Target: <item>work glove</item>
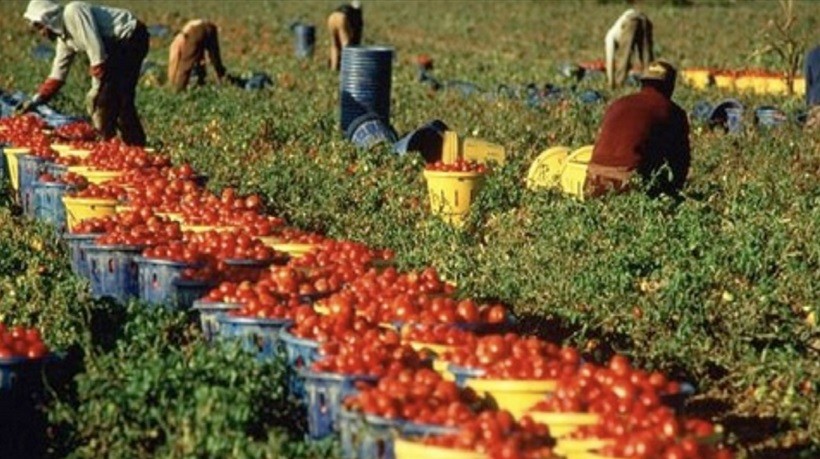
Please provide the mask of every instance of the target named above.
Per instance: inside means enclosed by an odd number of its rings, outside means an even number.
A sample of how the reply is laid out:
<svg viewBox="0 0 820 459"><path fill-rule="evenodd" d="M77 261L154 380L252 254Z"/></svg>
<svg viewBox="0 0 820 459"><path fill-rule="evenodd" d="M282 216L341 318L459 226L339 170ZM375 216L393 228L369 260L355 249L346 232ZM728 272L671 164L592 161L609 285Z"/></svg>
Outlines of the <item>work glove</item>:
<svg viewBox="0 0 820 459"><path fill-rule="evenodd" d="M89 116L93 115L97 107L99 92L100 92L101 82L98 78L92 78L92 83L91 87L86 96L85 100L85 104L87 112Z"/></svg>

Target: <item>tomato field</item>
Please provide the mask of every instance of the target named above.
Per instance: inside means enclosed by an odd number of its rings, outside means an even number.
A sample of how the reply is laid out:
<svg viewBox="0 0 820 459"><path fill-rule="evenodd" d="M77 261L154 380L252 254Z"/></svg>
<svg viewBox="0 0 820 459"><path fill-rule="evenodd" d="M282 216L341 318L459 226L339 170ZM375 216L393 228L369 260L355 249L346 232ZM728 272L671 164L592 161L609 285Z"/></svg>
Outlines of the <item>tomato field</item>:
<svg viewBox="0 0 820 459"><path fill-rule="evenodd" d="M250 317L291 326L279 341L312 344L316 373L362 376L358 392L339 405L343 413L362 412L384 419L463 427L458 436L433 436L428 448L477 448L489 457L549 457L554 445L544 426L512 408L505 412L486 405L482 379L550 383L533 410L546 412L629 413L636 424L650 418L652 435L672 441L662 446L643 436L604 450L604 457L697 457L820 458L820 204L820 136L791 120L806 105L803 96L678 85L673 99L690 114L700 102L737 98L746 108L741 131L727 134L691 116L692 167L681 200L633 192L580 202L553 190L527 190L527 169L543 150L561 144L574 149L594 142L607 102L636 89L609 90L601 79L583 79L566 97L532 102L523 97L502 97L498 87L570 87L561 65L603 59L603 35L628 4L608 1L364 1L364 44L394 46L390 123L402 135L438 118L460 134L504 145L508 159L504 165L430 165L429 170L487 173L463 226L451 226L431 213L421 154L396 155L387 144L364 150L345 139L339 127L339 74L328 70L326 18L336 2L225 1L131 2L112 0L105 4L128 7L148 25L167 25L171 33L154 35L136 100L153 153L112 144L89 142L90 161L58 159L48 136L31 149L56 164L120 171L115 179L91 186L83 174L41 175L40 182L85 187L74 197L118 202L118 213L78 223L73 232L100 234L97 244L141 248L131 255L139 266L183 266L182 279L195 283L219 279L200 295L211 304L241 304L224 315L220 333ZM198 310L154 307L145 298L116 301L99 294L73 268L69 243L46 222L25 215L7 179L0 191L0 360L23 356L46 363L29 384L42 390L22 402L0 399L0 457L74 457L343 457L347 439L336 434L317 439L303 394L317 385L277 344L257 342L264 358L212 337ZM756 52L777 41L769 24L782 18L778 2L759 0L641 1L640 6L654 22L656 54L682 68L783 71L784 61L773 52ZM163 85L173 31L197 16L219 24L221 52L229 73L267 72L274 84L257 92L212 82L178 94ZM0 1L0 90L33 92L52 64L31 52L41 41L22 17L27 1ZM87 64L78 58L68 82L50 106L63 114L83 114ZM816 45L820 2L794 1L797 18L790 33L805 50ZM469 82L473 95L454 89L434 90L417 80L417 56L431 58L436 79ZM296 59L291 25L297 21L316 25L316 50L311 58ZM781 108L791 119L776 127L755 126L752 112L763 105ZM582 428L585 436L609 438L625 432L614 420ZM1 119L3 137L40 130ZM430 350L453 365L454 383L440 375ZM586 89L599 91L605 101L586 103L574 95ZM303 246L323 248L297 258L294 251ZM288 246L265 244L275 234ZM435 343L423 351L407 343ZM214 231L238 225L243 233Z"/></svg>

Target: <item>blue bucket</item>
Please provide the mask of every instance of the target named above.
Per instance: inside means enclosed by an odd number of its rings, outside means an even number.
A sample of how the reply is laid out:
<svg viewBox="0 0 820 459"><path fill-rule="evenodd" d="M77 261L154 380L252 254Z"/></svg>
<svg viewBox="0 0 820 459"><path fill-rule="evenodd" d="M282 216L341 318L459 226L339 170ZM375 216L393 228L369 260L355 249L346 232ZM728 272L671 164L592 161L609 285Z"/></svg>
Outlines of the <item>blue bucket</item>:
<svg viewBox="0 0 820 459"><path fill-rule="evenodd" d="M717 104L712 110L708 118L708 125L713 128L719 126L723 128L726 132L735 133L739 132L742 128L742 118L744 107L740 102L735 99L727 99Z"/></svg>
<svg viewBox="0 0 820 459"><path fill-rule="evenodd" d="M710 116L713 110L712 104L707 101L698 101L693 108L691 114L692 119L702 123L708 122Z"/></svg>
<svg viewBox="0 0 820 459"><path fill-rule="evenodd" d="M33 189L34 201L34 210L33 215L38 219L46 222L52 225L56 230L61 231L65 230L66 226L66 211L62 199L66 192L70 191L75 187L61 183L47 183L38 181L34 185Z"/></svg>
<svg viewBox="0 0 820 459"><path fill-rule="evenodd" d="M349 125L356 119L371 112L377 114L385 123L389 123L390 115L390 104L392 77L392 63L394 56L394 48L381 46L347 46L342 49L342 54L340 70L340 108L341 128L343 132L347 132Z"/></svg>
<svg viewBox="0 0 820 459"><path fill-rule="evenodd" d="M33 360L25 357L20 357L0 358L0 397L10 397L11 400L19 400L27 398L32 394L42 389L42 382L41 371L44 364L51 358L51 354L40 359Z"/></svg>
<svg viewBox="0 0 820 459"><path fill-rule="evenodd" d="M250 317L237 317L224 314L217 317L218 325L218 335L220 339L239 340L244 349L254 354L260 359L275 359L278 349L279 335L282 329L292 324L292 320L284 319L270 319Z"/></svg>
<svg viewBox="0 0 820 459"><path fill-rule="evenodd" d="M195 266L188 263L159 259L155 259L140 257L136 257L135 261L139 268L138 273L139 297L144 301L150 304L157 305L164 305L170 309L176 308L176 290L173 282L180 278L184 270Z"/></svg>
<svg viewBox="0 0 820 459"><path fill-rule="evenodd" d="M176 307L181 310L186 310L191 308L196 301L204 297L216 286L213 282L207 281L183 279L179 278L172 282L175 293L176 301Z"/></svg>
<svg viewBox="0 0 820 459"><path fill-rule="evenodd" d="M52 175L53 177L58 178L64 176L68 171L68 166L50 161L44 163L43 168L44 172Z"/></svg>
<svg viewBox="0 0 820 459"><path fill-rule="evenodd" d="M215 337L219 336L219 317L223 315L229 311L238 309L243 305L235 303L211 302L209 301L197 300L193 302L192 309L198 311L200 318L200 325L204 336L207 341L212 341Z"/></svg>
<svg viewBox="0 0 820 459"><path fill-rule="evenodd" d="M139 270L136 260L144 247L138 246L116 245L104 246L91 243L84 245L90 276L91 287L93 295L98 298L105 297L110 297L123 303L139 296Z"/></svg>
<svg viewBox="0 0 820 459"><path fill-rule="evenodd" d="M350 123L345 133L345 137L360 148L365 149L370 149L377 145L385 143L393 144L399 140L395 130L378 115L374 113L368 113L357 118Z"/></svg>
<svg viewBox="0 0 820 459"><path fill-rule="evenodd" d="M6 186L5 184L9 183L9 175L7 170L8 168L6 164L5 154L4 153L4 149L7 145L3 143L0 143L0 186Z"/></svg>
<svg viewBox="0 0 820 459"><path fill-rule="evenodd" d="M339 416L344 398L357 392L356 383L360 381L375 382L377 378L369 376L314 372L306 369L300 369L297 374L304 380L308 417L308 435L314 439L322 439L332 434L338 430Z"/></svg>
<svg viewBox="0 0 820 459"><path fill-rule="evenodd" d="M312 56L315 48L315 33L316 29L313 25L298 23L293 26L293 30L295 37L295 53L298 58L307 58Z"/></svg>
<svg viewBox="0 0 820 459"><path fill-rule="evenodd" d="M420 152L428 163L436 162L441 159L443 146L443 136L448 127L444 122L437 119L429 122L417 129L410 132L393 145L393 151L400 155L405 154L410 151Z"/></svg>
<svg viewBox="0 0 820 459"><path fill-rule="evenodd" d="M376 416L346 410L342 409L339 414L339 429L343 459L357 459L361 458L376 459L395 459L393 436L393 430L400 430L405 422L400 420L392 420Z"/></svg>
<svg viewBox="0 0 820 459"><path fill-rule="evenodd" d="M34 216L34 200L33 185L37 182L46 161L38 156L27 154L17 156L18 160L19 198L25 215Z"/></svg>
<svg viewBox="0 0 820 459"><path fill-rule="evenodd" d="M771 128L780 126L788 122L788 116L781 110L772 106L760 106L754 112L754 121L756 126L766 128Z"/></svg>
<svg viewBox="0 0 820 459"><path fill-rule="evenodd" d="M90 281L91 277L88 263L86 250L85 246L92 243L95 238L100 234L80 234L64 233L62 237L66 242L69 248L72 271L77 275L87 279Z"/></svg>

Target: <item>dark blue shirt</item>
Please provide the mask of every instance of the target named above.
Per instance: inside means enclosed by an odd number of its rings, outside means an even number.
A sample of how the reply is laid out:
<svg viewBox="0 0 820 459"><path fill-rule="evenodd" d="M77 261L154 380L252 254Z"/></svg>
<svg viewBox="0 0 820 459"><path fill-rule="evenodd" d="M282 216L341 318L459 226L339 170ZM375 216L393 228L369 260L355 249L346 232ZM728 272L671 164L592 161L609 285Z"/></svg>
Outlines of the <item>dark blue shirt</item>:
<svg viewBox="0 0 820 459"><path fill-rule="evenodd" d="M805 59L804 76L806 84L806 102L809 107L817 105L820 105L820 45L818 45L807 54Z"/></svg>

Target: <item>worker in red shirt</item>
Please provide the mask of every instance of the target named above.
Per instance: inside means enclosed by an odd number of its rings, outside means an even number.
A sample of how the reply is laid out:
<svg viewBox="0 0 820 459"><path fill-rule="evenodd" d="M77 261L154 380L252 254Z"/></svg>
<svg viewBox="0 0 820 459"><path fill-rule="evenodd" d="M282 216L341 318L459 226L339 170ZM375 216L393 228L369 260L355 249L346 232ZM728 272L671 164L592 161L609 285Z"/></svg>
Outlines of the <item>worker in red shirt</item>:
<svg viewBox="0 0 820 459"><path fill-rule="evenodd" d="M660 193L674 194L681 189L687 177L691 159L689 136L689 124L685 111L670 99L674 90L677 71L672 65L664 61L653 61L640 76L642 88L639 92L617 99L607 108L588 168L585 189L586 196L598 196L610 189L625 190L636 172L649 186L649 190L652 195Z"/></svg>

